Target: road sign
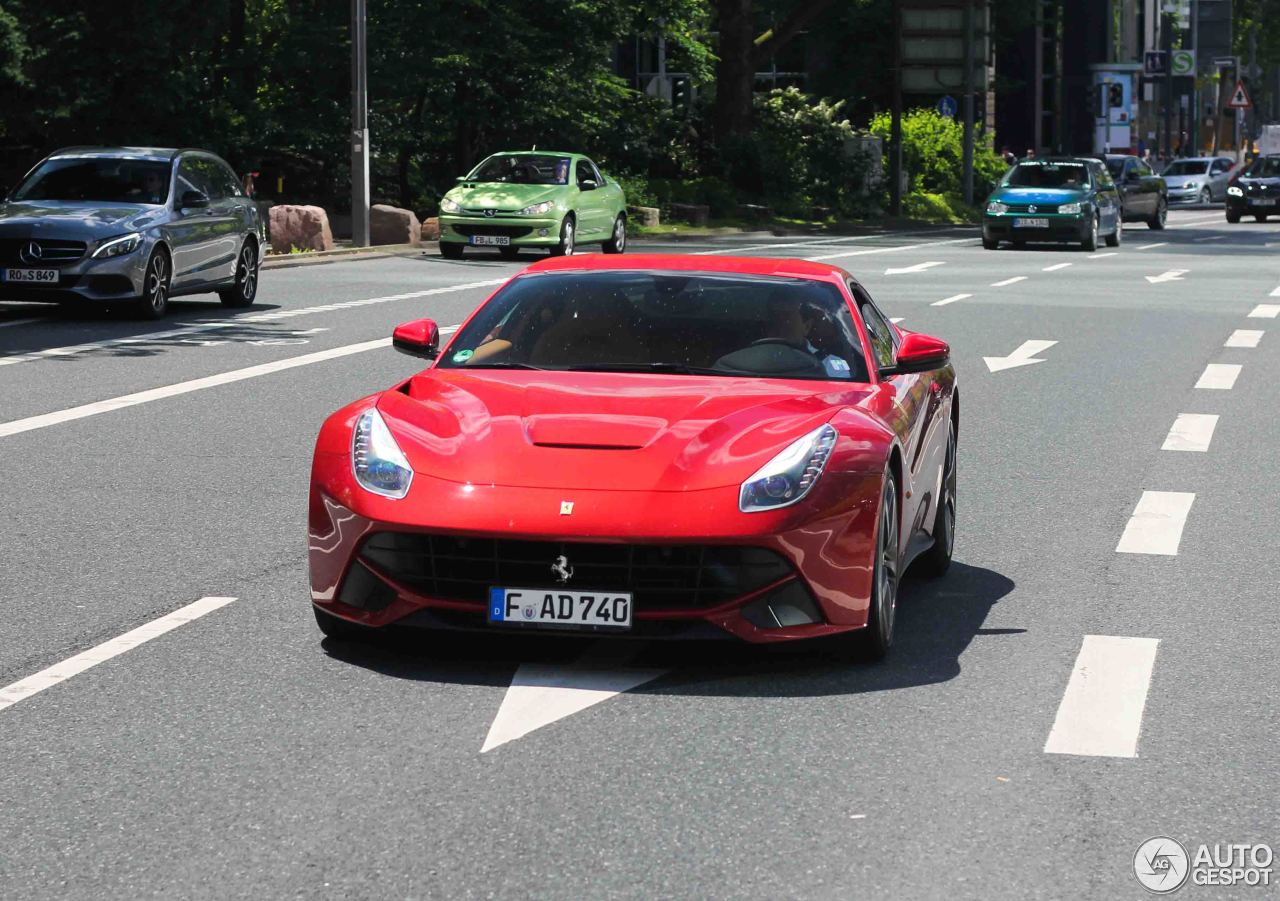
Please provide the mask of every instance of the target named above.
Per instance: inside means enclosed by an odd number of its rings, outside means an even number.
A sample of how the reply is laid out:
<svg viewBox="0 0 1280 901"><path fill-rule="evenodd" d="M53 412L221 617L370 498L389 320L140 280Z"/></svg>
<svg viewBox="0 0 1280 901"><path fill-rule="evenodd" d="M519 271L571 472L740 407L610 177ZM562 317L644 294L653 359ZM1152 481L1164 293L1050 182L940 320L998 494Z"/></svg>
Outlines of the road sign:
<svg viewBox="0 0 1280 901"><path fill-rule="evenodd" d="M1243 80L1238 80L1231 98L1226 106L1233 109L1250 109L1253 105L1245 87Z"/></svg>
<svg viewBox="0 0 1280 901"><path fill-rule="evenodd" d="M1166 55L1165 51L1146 51L1144 54L1144 74L1149 76L1165 74L1166 68Z"/></svg>
<svg viewBox="0 0 1280 901"><path fill-rule="evenodd" d="M954 97L945 94L938 102L936 106L939 113L942 117L954 119L958 110L958 104Z"/></svg>
<svg viewBox="0 0 1280 901"><path fill-rule="evenodd" d="M1176 50L1172 52L1172 74L1176 76L1183 76L1194 75L1196 71L1196 60L1195 51L1191 50Z"/></svg>

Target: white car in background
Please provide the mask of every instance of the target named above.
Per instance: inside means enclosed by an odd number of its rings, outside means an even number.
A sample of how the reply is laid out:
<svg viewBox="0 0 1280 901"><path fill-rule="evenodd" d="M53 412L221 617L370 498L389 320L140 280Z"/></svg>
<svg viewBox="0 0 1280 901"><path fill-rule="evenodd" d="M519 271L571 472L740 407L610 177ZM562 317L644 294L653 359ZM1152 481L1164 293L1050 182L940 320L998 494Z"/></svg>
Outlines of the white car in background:
<svg viewBox="0 0 1280 901"><path fill-rule="evenodd" d="M1228 157L1199 157L1173 160L1161 174L1167 185L1169 204L1188 203L1206 204L1225 201L1227 188L1236 162Z"/></svg>

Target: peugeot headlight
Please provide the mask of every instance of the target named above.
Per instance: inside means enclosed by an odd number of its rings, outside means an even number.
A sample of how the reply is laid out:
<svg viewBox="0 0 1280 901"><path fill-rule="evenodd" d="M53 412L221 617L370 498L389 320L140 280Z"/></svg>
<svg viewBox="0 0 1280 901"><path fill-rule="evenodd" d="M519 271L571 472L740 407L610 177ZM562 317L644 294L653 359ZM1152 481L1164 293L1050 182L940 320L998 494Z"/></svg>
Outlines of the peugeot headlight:
<svg viewBox="0 0 1280 901"><path fill-rule="evenodd" d="M541 215L550 212L555 206L554 202L550 201L545 201L524 208L520 210L520 214L528 216Z"/></svg>
<svg viewBox="0 0 1280 901"><path fill-rule="evenodd" d="M144 240L143 235L136 232L109 240L99 246L92 254L92 258L111 258L126 255L134 252L141 246Z"/></svg>
<svg viewBox="0 0 1280 901"><path fill-rule="evenodd" d="M440 208L443 212L454 214L458 214L462 212L462 207L456 202L446 197L441 199Z"/></svg>
<svg viewBox="0 0 1280 901"><path fill-rule="evenodd" d="M1007 204L999 201L992 201L987 204L986 212L994 214L1002 214L1007 212L1009 208Z"/></svg>
<svg viewBox="0 0 1280 901"><path fill-rule="evenodd" d="M353 469L357 480L366 490L390 498L398 499L406 497L413 475L413 471L382 418L376 409L369 409L358 418L353 434L352 447L352 457Z"/></svg>
<svg viewBox="0 0 1280 901"><path fill-rule="evenodd" d="M824 425L795 441L741 485L739 506L742 512L756 512L784 507L796 503L807 494L824 470L837 438L837 431L828 424Z"/></svg>
<svg viewBox="0 0 1280 901"><path fill-rule="evenodd" d="M1232 185L1227 188L1227 192L1229 195L1236 196L1240 197L1244 195L1244 191L1240 186Z"/></svg>
<svg viewBox="0 0 1280 901"><path fill-rule="evenodd" d="M1079 214L1082 210L1082 205L1078 202L1063 204L1059 206L1058 212L1062 214Z"/></svg>

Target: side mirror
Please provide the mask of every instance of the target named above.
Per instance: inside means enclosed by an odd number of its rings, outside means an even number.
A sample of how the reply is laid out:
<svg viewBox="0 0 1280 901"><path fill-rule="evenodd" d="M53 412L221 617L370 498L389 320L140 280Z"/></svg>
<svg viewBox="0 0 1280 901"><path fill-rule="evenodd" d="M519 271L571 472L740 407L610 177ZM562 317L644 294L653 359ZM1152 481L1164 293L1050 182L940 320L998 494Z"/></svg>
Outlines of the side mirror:
<svg viewBox="0 0 1280 901"><path fill-rule="evenodd" d="M925 372L941 368L949 362L950 349L946 342L931 336L907 331L898 350L894 366L879 369L879 374L882 378L895 375Z"/></svg>
<svg viewBox="0 0 1280 901"><path fill-rule="evenodd" d="M598 186L594 179L586 179L579 182L579 188L584 191L595 190Z"/></svg>
<svg viewBox="0 0 1280 901"><path fill-rule="evenodd" d="M207 195L202 192L194 190L190 190L182 193L179 203L179 208L184 209L205 208L209 206L210 201Z"/></svg>
<svg viewBox="0 0 1280 901"><path fill-rule="evenodd" d="M392 345L398 351L411 356L434 360L439 353L439 328L433 319L421 319L398 325L393 332Z"/></svg>
<svg viewBox="0 0 1280 901"><path fill-rule="evenodd" d="M467 181L467 176L459 176L455 178L455 182L460 184Z"/></svg>

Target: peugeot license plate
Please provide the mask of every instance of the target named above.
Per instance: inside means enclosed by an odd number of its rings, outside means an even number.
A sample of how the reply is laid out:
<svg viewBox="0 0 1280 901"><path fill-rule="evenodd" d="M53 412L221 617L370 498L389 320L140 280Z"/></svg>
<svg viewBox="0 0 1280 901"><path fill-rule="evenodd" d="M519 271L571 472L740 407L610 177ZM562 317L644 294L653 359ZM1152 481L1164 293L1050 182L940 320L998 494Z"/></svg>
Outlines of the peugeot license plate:
<svg viewBox="0 0 1280 901"><path fill-rule="evenodd" d="M2 270L4 282L35 284L57 284L60 270L54 269L16 269L10 268Z"/></svg>
<svg viewBox="0 0 1280 901"><path fill-rule="evenodd" d="M630 593L534 588L503 588L495 587L490 589L488 612L488 622L548 628L614 630L630 630L632 617L632 597Z"/></svg>
<svg viewBox="0 0 1280 901"><path fill-rule="evenodd" d="M1015 218L1012 225L1016 228L1049 228L1049 220L1046 218Z"/></svg>
<svg viewBox="0 0 1280 901"><path fill-rule="evenodd" d="M511 241L510 237L504 236L475 235L471 237L471 244L474 246L509 246Z"/></svg>

